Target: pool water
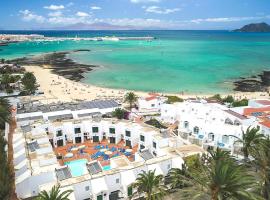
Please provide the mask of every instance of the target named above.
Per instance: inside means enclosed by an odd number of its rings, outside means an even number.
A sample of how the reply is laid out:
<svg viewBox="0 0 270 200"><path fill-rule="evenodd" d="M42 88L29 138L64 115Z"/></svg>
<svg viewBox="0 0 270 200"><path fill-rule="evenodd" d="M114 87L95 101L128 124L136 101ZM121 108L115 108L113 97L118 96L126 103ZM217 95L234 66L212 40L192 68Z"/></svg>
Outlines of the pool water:
<svg viewBox="0 0 270 200"><path fill-rule="evenodd" d="M76 177L81 176L85 174L87 174L87 172L86 163L88 162L87 159L79 159L81 160L76 160L68 162L63 163L68 166L70 169L72 176L72 177Z"/></svg>
<svg viewBox="0 0 270 200"><path fill-rule="evenodd" d="M106 171L111 170L111 166L109 165L105 166L104 165L103 170Z"/></svg>

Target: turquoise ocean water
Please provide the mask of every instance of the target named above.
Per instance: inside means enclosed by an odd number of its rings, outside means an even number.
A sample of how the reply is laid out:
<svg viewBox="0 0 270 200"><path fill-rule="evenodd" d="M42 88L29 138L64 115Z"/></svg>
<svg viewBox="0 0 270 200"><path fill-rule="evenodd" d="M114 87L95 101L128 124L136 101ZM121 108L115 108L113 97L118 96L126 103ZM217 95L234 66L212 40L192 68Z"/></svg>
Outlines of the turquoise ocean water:
<svg viewBox="0 0 270 200"><path fill-rule="evenodd" d="M257 74L264 70L270 70L270 34L266 33L236 33L225 31L78 31L56 31L34 32L25 32L21 31L15 33L39 33L48 36L62 37L69 36L87 37L100 36L155 36L157 39L151 42L147 41L101 41L97 42L91 41L34 42L19 43L0 48L0 58L6 58L8 59L35 55L47 52L72 50L77 49L90 49L90 52L79 52L68 55L69 57L81 63L101 65L102 66L87 74L83 82L105 87L130 89L135 90L169 92L178 92L183 91L193 93L208 93L227 92L232 90L232 81L242 77L246 77Z"/></svg>

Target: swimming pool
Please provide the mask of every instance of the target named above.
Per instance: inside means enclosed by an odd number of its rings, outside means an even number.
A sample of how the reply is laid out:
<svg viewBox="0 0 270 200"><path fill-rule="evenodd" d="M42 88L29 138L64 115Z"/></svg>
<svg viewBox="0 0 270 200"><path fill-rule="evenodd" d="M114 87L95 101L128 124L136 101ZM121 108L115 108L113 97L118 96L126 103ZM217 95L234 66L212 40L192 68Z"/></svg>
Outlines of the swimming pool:
<svg viewBox="0 0 270 200"><path fill-rule="evenodd" d="M86 163L88 162L87 159L79 159L81 160L76 160L68 162L63 163L68 166L70 169L72 176L75 177L81 176L87 173Z"/></svg>
<svg viewBox="0 0 270 200"><path fill-rule="evenodd" d="M105 166L104 165L102 169L105 171L111 170L111 166L109 165Z"/></svg>

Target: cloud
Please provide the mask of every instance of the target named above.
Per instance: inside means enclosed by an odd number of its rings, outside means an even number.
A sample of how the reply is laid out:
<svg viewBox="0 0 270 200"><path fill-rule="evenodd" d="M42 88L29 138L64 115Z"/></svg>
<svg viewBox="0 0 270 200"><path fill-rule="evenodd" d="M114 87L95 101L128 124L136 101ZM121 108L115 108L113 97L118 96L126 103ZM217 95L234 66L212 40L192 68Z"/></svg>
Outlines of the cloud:
<svg viewBox="0 0 270 200"><path fill-rule="evenodd" d="M249 21L263 19L269 18L269 16L262 16L258 17L230 17L214 18L207 18L201 19L203 18L195 19L189 21L187 22L195 23L200 24L198 23L207 22L214 22L219 23L232 22L245 21Z"/></svg>
<svg viewBox="0 0 270 200"><path fill-rule="evenodd" d="M48 13L48 16L53 17L58 17L62 15L62 12L60 11L55 11L57 12L52 12Z"/></svg>
<svg viewBox="0 0 270 200"><path fill-rule="evenodd" d="M130 0L131 3L157 3L161 1L162 0Z"/></svg>
<svg viewBox="0 0 270 200"><path fill-rule="evenodd" d="M124 26L131 26L143 28L147 28L151 27L156 28L172 28L172 29L179 25L178 24L178 23L174 21L157 19L145 18L147 19L141 18L109 18L105 19L96 19L93 21L97 22L101 22L108 23L113 25Z"/></svg>
<svg viewBox="0 0 270 200"><path fill-rule="evenodd" d="M45 20L45 18L43 16L37 15L34 13L28 10L23 10L19 11L19 13L22 17L22 20L29 22L27 21L34 21L39 23L43 23Z"/></svg>
<svg viewBox="0 0 270 200"><path fill-rule="evenodd" d="M45 9L54 10L61 10L65 8L65 6L63 5L53 5L53 4L49 6L44 6Z"/></svg>
<svg viewBox="0 0 270 200"><path fill-rule="evenodd" d="M89 14L84 12L78 11L76 14L76 16L81 17L86 17L91 16Z"/></svg>
<svg viewBox="0 0 270 200"><path fill-rule="evenodd" d="M149 7L144 7L145 11L149 13L162 14L168 14L173 13L181 10L178 8L168 9L164 9L157 6L151 6Z"/></svg>
<svg viewBox="0 0 270 200"><path fill-rule="evenodd" d="M96 6L92 6L91 9L94 10L101 10L103 8Z"/></svg>

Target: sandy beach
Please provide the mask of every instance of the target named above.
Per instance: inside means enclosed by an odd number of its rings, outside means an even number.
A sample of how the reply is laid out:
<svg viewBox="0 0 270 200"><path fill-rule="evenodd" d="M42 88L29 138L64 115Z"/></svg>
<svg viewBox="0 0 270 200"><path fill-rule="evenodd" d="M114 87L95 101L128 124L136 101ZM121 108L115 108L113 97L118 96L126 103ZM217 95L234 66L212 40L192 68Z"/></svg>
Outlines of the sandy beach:
<svg viewBox="0 0 270 200"><path fill-rule="evenodd" d="M79 101L99 99L114 99L122 101L125 94L129 90L121 89L114 89L98 87L93 85L73 81L52 73L50 69L46 69L46 65L44 68L37 66L24 66L26 71L33 72L37 79L37 81L40 86L39 90L41 90L45 94L40 96L32 97L33 100L39 100L44 103L59 102L59 101L64 102ZM267 98L270 96L265 92L235 92L230 94L235 98L238 99L246 98L250 99L255 98ZM185 99L197 97L202 98L213 96L208 94L188 94L166 93L162 93L162 95L175 95ZM148 92L134 91L139 97L147 96ZM223 94L224 97L229 94Z"/></svg>

